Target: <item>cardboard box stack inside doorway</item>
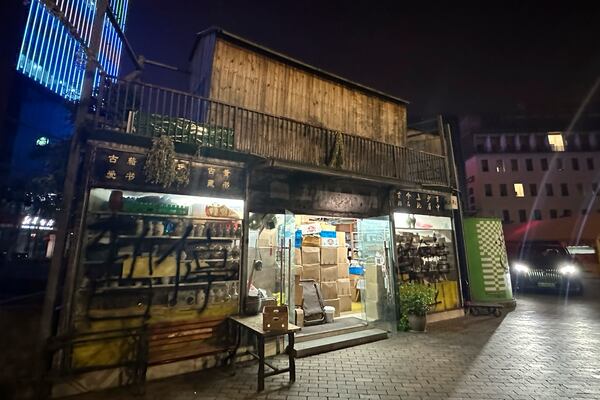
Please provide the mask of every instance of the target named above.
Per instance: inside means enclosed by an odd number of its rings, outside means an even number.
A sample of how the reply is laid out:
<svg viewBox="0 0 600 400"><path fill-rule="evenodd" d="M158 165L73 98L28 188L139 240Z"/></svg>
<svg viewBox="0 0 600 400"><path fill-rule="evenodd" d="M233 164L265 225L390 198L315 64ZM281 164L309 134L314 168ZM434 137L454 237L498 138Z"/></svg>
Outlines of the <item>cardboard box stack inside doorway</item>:
<svg viewBox="0 0 600 400"><path fill-rule="evenodd" d="M296 282L296 291L295 295L297 308L302 305L302 299L298 293L302 290L299 283L300 279L312 279L318 283L324 303L335 308L335 316L339 317L342 313L352 311L352 283L349 272L348 248L346 244L346 230L351 232L352 226L342 228L345 230L337 230L335 225L329 224L327 220L322 218L303 216L296 216L296 237L294 255Z"/></svg>

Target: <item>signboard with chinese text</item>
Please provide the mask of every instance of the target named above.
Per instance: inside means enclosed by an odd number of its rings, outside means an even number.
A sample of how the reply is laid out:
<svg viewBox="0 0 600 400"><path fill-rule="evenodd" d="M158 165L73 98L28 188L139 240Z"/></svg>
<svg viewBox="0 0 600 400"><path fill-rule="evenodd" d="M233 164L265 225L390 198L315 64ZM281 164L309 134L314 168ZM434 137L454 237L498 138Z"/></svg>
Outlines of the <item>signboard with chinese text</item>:
<svg viewBox="0 0 600 400"><path fill-rule="evenodd" d="M401 210L416 214L437 215L443 215L447 214L446 205L447 200L445 195L439 194L435 194L404 190L397 190L393 200L395 209Z"/></svg>
<svg viewBox="0 0 600 400"><path fill-rule="evenodd" d="M245 192L244 183L244 170L238 167L192 162L183 159L178 161L177 168L190 168L189 175L189 183L185 185L174 184L167 188L146 181L144 170L144 165L147 156L144 154L98 147L96 151L93 164L92 185L119 188L130 190L137 190L167 192L171 193L215 195L229 197L243 197Z"/></svg>

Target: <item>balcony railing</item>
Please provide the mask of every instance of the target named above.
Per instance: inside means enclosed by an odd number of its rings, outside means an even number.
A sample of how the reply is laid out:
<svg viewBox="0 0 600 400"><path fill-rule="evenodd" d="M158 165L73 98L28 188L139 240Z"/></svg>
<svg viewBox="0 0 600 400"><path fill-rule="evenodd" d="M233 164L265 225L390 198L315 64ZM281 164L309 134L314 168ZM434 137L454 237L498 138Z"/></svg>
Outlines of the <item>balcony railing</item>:
<svg viewBox="0 0 600 400"><path fill-rule="evenodd" d="M101 85L97 96L95 122L96 128L149 137L164 135L172 136L176 142L192 144L205 147L213 147L245 153L302 166L333 169L367 177L381 177L409 182L442 185L446 184L446 163L444 157L407 148L392 145L307 124L283 117L266 114L189 94L144 83L123 81L111 78Z"/></svg>

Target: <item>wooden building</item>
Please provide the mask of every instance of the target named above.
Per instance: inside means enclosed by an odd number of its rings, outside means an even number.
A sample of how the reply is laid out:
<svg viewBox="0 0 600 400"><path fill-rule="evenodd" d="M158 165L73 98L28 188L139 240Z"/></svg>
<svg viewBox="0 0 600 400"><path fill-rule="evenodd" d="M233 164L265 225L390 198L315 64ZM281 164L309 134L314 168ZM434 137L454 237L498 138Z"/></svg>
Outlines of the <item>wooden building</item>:
<svg viewBox="0 0 600 400"><path fill-rule="evenodd" d="M217 28L199 32L191 55L192 75L189 92L204 97L268 114L288 118L303 123L349 134L396 146L404 146L406 142L406 101L342 78L276 52Z"/></svg>

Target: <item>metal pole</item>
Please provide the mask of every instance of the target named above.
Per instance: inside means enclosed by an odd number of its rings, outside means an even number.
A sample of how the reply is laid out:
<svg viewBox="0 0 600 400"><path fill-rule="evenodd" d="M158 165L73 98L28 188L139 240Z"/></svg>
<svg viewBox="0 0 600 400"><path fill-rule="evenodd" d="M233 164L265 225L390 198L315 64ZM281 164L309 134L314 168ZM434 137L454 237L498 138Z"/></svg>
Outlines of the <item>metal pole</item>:
<svg viewBox="0 0 600 400"><path fill-rule="evenodd" d="M462 207L461 194L459 189L458 174L456 169L456 165L454 157L454 151L452 143L452 133L449 124L446 124L446 130L442 124L442 131L447 138L450 149L449 157L451 157L451 164L453 171L455 188L451 192L457 196L458 210L453 210L453 219L454 229L453 229L456 245L457 252L456 256L459 268L458 267L459 279L459 287L463 301L470 300L470 294L468 289L469 285L468 279L468 270L464 239L464 233ZM466 289L463 285L463 277L466 283Z"/></svg>
<svg viewBox="0 0 600 400"><path fill-rule="evenodd" d="M57 222L57 232L54 252L49 271L47 284L38 337L35 376L36 380L40 383L48 363L45 352L45 346L48 339L52 336L55 319L55 312L57 308L57 297L60 286L60 279L62 275L72 210L73 199L76 189L82 147L80 142L85 130L88 117L88 109L90 104L97 65L97 60L103 28L104 18L109 0L96 0L96 12L93 23L88 55L79 104L74 125L74 131L71 141L63 191L63 208ZM76 261L67 268L74 268Z"/></svg>
<svg viewBox="0 0 600 400"><path fill-rule="evenodd" d="M446 183L451 187L450 166L451 166L450 161L451 161L448 146L452 147L450 143L449 145L446 140L446 135L445 135L443 119L441 115L438 115L437 121L438 125L438 130L443 154L446 160L446 169L445 167L446 175ZM452 156L452 165L454 165L453 160Z"/></svg>

